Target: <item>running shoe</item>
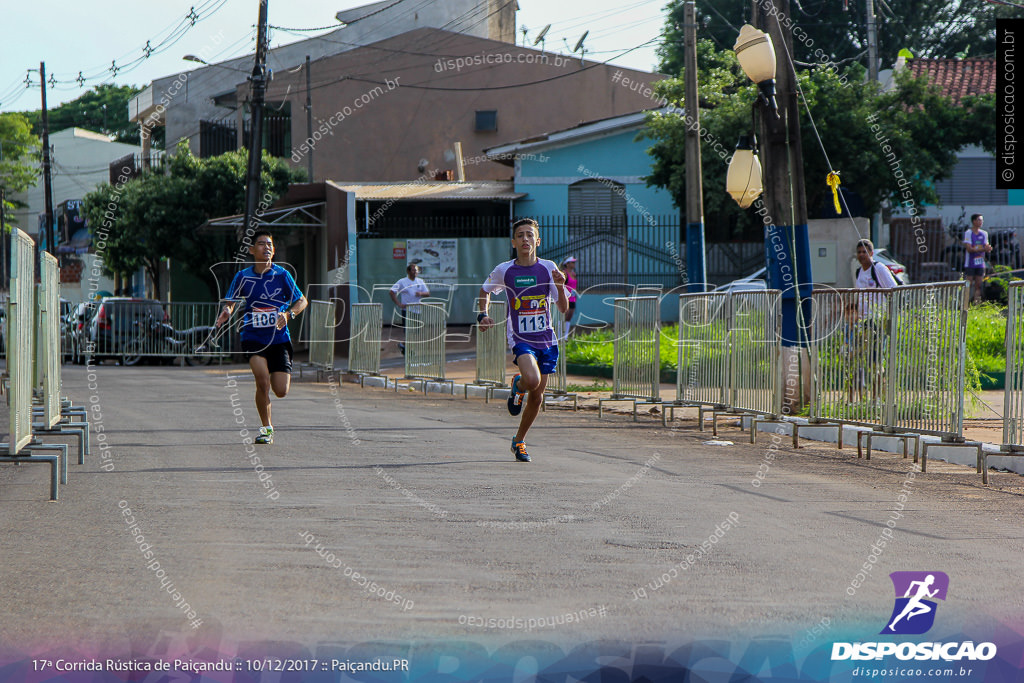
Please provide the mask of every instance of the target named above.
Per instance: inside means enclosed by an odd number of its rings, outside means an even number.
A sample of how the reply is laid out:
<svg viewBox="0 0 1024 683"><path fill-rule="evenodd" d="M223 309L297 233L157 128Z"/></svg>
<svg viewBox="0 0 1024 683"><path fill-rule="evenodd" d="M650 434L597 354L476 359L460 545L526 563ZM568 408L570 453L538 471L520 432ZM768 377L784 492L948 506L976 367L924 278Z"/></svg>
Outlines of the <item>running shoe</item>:
<svg viewBox="0 0 1024 683"><path fill-rule="evenodd" d="M273 434L274 432L273 427L260 427L259 434L255 439L253 443L260 444L273 444Z"/></svg>
<svg viewBox="0 0 1024 683"><path fill-rule="evenodd" d="M510 394L507 400L507 405L510 415L515 416L519 415L522 409L522 404L524 392L518 391L518 382L521 376L517 374L513 379Z"/></svg>
<svg viewBox="0 0 1024 683"><path fill-rule="evenodd" d="M525 441L517 441L513 436L511 450L517 460L523 462L530 462L531 460L530 456L527 451Z"/></svg>

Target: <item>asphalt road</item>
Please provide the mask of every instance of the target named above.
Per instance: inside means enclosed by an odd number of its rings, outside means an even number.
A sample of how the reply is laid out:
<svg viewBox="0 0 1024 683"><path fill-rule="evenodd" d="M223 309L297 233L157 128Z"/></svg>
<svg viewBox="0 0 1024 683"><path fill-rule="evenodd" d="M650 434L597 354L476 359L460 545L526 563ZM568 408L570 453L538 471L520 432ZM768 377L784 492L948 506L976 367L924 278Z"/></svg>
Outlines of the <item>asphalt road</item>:
<svg viewBox="0 0 1024 683"><path fill-rule="evenodd" d="M950 596L942 607L952 629L1013 619L1022 612L1018 578L1024 561L1023 492L1017 475L994 474L989 490L969 468L937 462L910 479L911 462L883 453L868 462L820 443L792 453L785 439L772 451L770 434L753 445L733 426L719 433L734 445L707 445L690 418L667 430L656 420L548 410L528 438L533 463L516 463L508 449L515 425L502 403L442 396L302 382L274 404L276 444L256 449L256 467L239 432L258 425L247 370L101 366L91 393L84 368L64 366L64 389L76 402L96 405L93 420L111 447L104 458L96 436L87 465L74 465L59 502L48 503L45 466L0 466L0 643L19 648L53 642L89 649L167 633L245 640L273 639L306 643L376 639L456 638L483 641L527 637L577 642L603 638L648 639L779 635L798 640L825 618L831 638L862 629L877 634L893 607L892 570L940 570L950 576Z"/></svg>

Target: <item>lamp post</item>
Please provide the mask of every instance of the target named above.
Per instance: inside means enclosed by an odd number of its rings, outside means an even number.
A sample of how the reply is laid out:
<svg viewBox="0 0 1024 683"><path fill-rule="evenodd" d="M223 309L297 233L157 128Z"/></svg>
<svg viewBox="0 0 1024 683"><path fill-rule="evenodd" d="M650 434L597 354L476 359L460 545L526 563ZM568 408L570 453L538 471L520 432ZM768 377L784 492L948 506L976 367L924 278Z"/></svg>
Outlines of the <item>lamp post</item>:
<svg viewBox="0 0 1024 683"><path fill-rule="evenodd" d="M767 114L760 117L760 138L766 179L762 204L765 227L765 251L769 287L782 292L782 346L805 346L807 341L807 325L810 320L810 298L812 288L805 191L795 72L785 54L792 54L792 35L780 27L777 16L789 16L789 0L762 0L753 2L753 22L768 31L762 31L749 24L742 28L734 49L745 74L758 85L760 109ZM754 187L739 193L745 167L752 187L757 174L750 159L753 153L739 150L730 165L729 176L736 183L728 188L742 207Z"/></svg>

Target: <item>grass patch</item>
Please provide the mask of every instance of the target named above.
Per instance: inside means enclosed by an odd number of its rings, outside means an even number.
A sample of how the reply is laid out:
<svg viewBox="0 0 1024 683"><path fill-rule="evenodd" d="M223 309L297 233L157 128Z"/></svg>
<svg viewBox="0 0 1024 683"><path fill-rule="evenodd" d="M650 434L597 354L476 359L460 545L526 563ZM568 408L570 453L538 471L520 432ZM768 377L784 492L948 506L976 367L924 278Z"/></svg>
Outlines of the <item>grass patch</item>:
<svg viewBox="0 0 1024 683"><path fill-rule="evenodd" d="M570 393L591 392L611 392L613 387L602 380L595 378L590 385L578 384L567 384L566 390Z"/></svg>
<svg viewBox="0 0 1024 683"><path fill-rule="evenodd" d="M966 344L968 358L972 359L978 372L985 374L1006 371L1005 343L1006 321L1006 308L992 303L985 303L973 306L969 309L967 319Z"/></svg>

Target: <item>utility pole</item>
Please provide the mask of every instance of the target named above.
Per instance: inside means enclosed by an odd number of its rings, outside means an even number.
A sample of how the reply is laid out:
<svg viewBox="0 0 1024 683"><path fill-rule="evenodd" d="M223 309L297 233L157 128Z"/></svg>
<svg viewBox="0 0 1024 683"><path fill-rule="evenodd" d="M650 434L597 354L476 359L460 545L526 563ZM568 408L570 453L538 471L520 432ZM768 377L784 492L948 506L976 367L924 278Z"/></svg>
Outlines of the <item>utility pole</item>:
<svg viewBox="0 0 1024 683"><path fill-rule="evenodd" d="M874 8L874 0L866 0L868 50L869 70L868 75L869 81L878 82L879 77L878 70L878 47L877 26ZM872 241L877 247L882 219L882 214L880 210L871 218L870 235Z"/></svg>
<svg viewBox="0 0 1024 683"><path fill-rule="evenodd" d="M686 249L688 280L687 292L705 292L706 278L702 190L702 170L699 131L699 108L697 74L696 32L697 28L695 2L688 0L684 6L685 92L685 115L687 124L685 142L686 184Z"/></svg>
<svg viewBox="0 0 1024 683"><path fill-rule="evenodd" d="M260 0L256 51L254 65L250 80L252 84L251 121L251 129L245 201L244 228L239 240L252 236L255 231L257 201L260 195L263 119L266 88L265 67L268 17L267 12L268 0Z"/></svg>
<svg viewBox="0 0 1024 683"><path fill-rule="evenodd" d="M874 8L874 0L866 0L867 29L868 49L869 73L868 77L870 81L877 82L879 74L878 71L878 43L876 18Z"/></svg>
<svg viewBox="0 0 1024 683"><path fill-rule="evenodd" d="M801 137L795 72L788 55L793 53L791 32L782 28L774 16L768 16L771 5L782 16L790 16L790 0L753 0L753 25L769 34L776 51L776 81L778 109L777 117L767 106L762 108L760 135L764 166L764 189L763 201L772 222L765 227L765 246L769 287L782 291L782 346L806 346L808 336L806 326L810 320L810 298L813 280L811 270ZM797 313L802 309L802 319Z"/></svg>
<svg viewBox="0 0 1024 683"><path fill-rule="evenodd" d="M6 290L8 281L8 271L6 243L7 235L5 221L5 188L0 187L0 290Z"/></svg>
<svg viewBox="0 0 1024 683"><path fill-rule="evenodd" d="M40 69L42 114L42 152L45 208L45 235L48 251L52 254L56 254L56 247L54 241L52 184L51 179L51 165L48 124L48 116L46 94L45 62L40 62Z"/></svg>
<svg viewBox="0 0 1024 683"><path fill-rule="evenodd" d="M308 182L314 182L313 169L313 150L312 127L311 77L310 68L310 57L308 54L305 59L306 91L306 102L305 106L306 112L308 153L307 158Z"/></svg>

